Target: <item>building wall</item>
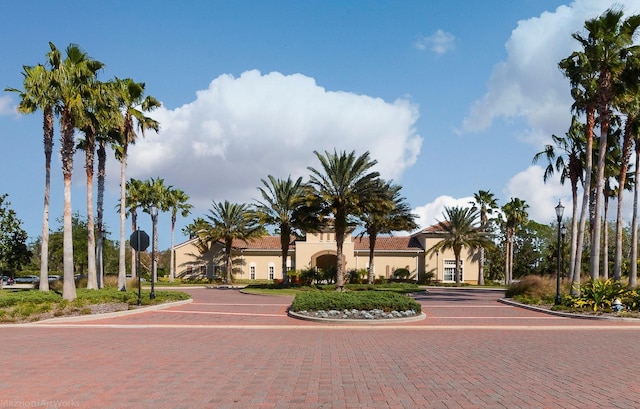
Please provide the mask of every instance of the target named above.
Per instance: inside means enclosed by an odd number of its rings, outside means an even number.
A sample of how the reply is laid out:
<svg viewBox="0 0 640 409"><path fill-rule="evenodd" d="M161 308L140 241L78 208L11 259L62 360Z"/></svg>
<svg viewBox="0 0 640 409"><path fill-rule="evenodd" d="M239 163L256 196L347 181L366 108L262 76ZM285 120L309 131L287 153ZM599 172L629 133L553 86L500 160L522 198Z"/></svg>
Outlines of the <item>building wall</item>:
<svg viewBox="0 0 640 409"><path fill-rule="evenodd" d="M454 256L452 250L442 251L437 254L416 249L416 251L408 250L396 251L390 250L376 251L374 262L376 279L381 276L390 277L396 269L407 268L414 277L423 277L425 272L434 271L434 279L440 282L454 282L455 278L452 274L446 275L447 270L451 271L454 266ZM255 280L269 280L269 268L273 266L274 278L282 280L280 249L264 250L245 249L233 252L234 276L239 279L251 279L251 266L255 266ZM193 240L176 246L176 273L177 277L200 272L203 267L206 271L206 276L210 278L224 266L223 249L220 244L216 244L204 254L200 254ZM324 255L336 255L335 235L326 232L321 234L308 234L305 241L296 241L294 250L289 251L291 269L300 270L315 266L315 260ZM353 239L349 234L343 246L345 271L352 269L368 269L368 251L361 250L355 251ZM473 254L464 248L461 256L463 267L462 281L471 284L477 283L478 266L477 253ZM423 248L429 250L441 239L435 234L421 234L418 238Z"/></svg>

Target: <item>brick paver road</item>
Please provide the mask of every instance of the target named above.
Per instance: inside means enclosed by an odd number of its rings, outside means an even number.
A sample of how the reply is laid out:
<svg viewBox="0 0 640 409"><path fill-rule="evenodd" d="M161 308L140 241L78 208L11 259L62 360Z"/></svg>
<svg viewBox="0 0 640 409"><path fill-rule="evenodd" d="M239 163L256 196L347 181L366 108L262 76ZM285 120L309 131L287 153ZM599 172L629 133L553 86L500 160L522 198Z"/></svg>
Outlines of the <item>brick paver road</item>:
<svg viewBox="0 0 640 409"><path fill-rule="evenodd" d="M640 351L640 323L562 318L498 303L501 293L486 289L437 289L419 298L427 319L409 323L368 326L356 325L332 325L296 320L285 315L292 298L246 295L234 290L192 289L193 302L164 309L99 320L52 321L27 326L0 325L0 408L248 408L640 408L640 372L637 362Z"/></svg>

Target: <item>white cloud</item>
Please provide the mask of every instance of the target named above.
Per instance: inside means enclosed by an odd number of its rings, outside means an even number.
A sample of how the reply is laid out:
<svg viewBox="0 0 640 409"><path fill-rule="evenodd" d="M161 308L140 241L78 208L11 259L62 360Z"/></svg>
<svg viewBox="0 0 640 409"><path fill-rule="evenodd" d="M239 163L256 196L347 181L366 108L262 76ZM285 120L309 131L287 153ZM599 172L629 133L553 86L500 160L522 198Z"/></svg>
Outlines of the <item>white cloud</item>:
<svg viewBox="0 0 640 409"><path fill-rule="evenodd" d="M258 197L257 186L270 174L280 178L308 176L307 166L321 166L312 151L355 151L359 154L369 151L372 158L378 161L376 168L384 178L398 180L406 168L414 164L421 147L422 139L415 130L418 113L417 107L403 98L390 103L377 98L340 91L329 91L317 85L314 79L300 74L286 75L276 72L264 74L255 70L245 72L236 78L231 75L222 75L212 81L207 89L198 91L194 101L172 110L162 108L151 115L162 124L159 134L150 133L131 147L126 178L144 179L162 175L166 184L185 190L196 207L193 213L197 215L210 208L211 200L249 202Z"/></svg>
<svg viewBox="0 0 640 409"><path fill-rule="evenodd" d="M474 197L465 197L457 199L447 195L443 195L438 197L432 202L416 208L413 211L414 214L418 215L417 222L421 229L432 226L445 219L444 213L445 211L445 207L470 207L472 202L474 202Z"/></svg>
<svg viewBox="0 0 640 409"><path fill-rule="evenodd" d="M488 84L487 93L474 103L463 122L463 131L470 132L486 130L497 118L521 118L525 120L529 128L522 137L526 140L537 145L543 144L541 136L546 135L547 141L551 134L564 134L570 122L570 109L572 102L569 91L569 83L558 68L558 62L580 46L571 36L574 32L582 32L585 20L596 17L610 7L616 7L616 2L593 0L577 0L568 6L560 6L553 12L544 12L538 17L520 21L505 45L508 58L495 66ZM625 14L629 15L640 10L640 0L624 2Z"/></svg>
<svg viewBox="0 0 640 409"><path fill-rule="evenodd" d="M543 180L544 168L534 165L519 173L512 177L507 184L504 193L505 198L519 198L525 201L529 206L527 210L529 214L529 218L540 223L549 223L556 220L555 207L560 199L565 207L565 218L570 215L572 202L570 188L567 181L567 185L561 185L557 174L552 178L548 179L546 183Z"/></svg>
<svg viewBox="0 0 640 409"><path fill-rule="evenodd" d="M446 32L439 28L435 33L428 37L422 36L414 43L414 47L420 50L429 50L441 55L453 50L455 47L455 37L453 34Z"/></svg>
<svg viewBox="0 0 640 409"><path fill-rule="evenodd" d="M13 114L17 115L16 108L16 107L13 102L11 97L7 95L2 95L4 96L0 96L0 115L6 115Z"/></svg>

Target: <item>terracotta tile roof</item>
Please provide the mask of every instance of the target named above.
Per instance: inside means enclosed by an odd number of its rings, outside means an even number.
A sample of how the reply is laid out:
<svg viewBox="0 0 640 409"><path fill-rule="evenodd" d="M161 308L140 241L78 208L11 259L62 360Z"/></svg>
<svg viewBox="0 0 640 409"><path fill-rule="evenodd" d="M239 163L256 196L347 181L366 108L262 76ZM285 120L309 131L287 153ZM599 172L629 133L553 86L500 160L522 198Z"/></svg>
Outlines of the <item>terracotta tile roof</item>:
<svg viewBox="0 0 640 409"><path fill-rule="evenodd" d="M443 229L441 228L439 223L438 223L431 226L425 228L417 233L415 234L424 233L442 233L443 231Z"/></svg>
<svg viewBox="0 0 640 409"><path fill-rule="evenodd" d="M382 251L421 251L423 249L418 240L413 236L401 236L397 237L393 236L376 236L375 250ZM369 236L363 237L354 237L354 246L356 251L369 250Z"/></svg>
<svg viewBox="0 0 640 409"><path fill-rule="evenodd" d="M264 236L250 241L238 240L233 240L233 247L239 249L266 250L281 250L280 236ZM294 250L296 237L292 237L289 246L289 250Z"/></svg>

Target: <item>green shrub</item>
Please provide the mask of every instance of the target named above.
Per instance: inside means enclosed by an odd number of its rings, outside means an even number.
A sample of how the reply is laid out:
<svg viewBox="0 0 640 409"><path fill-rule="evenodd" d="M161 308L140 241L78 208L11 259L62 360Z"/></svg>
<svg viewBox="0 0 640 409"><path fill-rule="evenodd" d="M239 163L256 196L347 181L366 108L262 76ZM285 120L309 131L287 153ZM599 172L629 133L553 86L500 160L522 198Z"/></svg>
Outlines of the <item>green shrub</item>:
<svg viewBox="0 0 640 409"><path fill-rule="evenodd" d="M588 307L596 311L599 309L610 309L614 300L618 298L623 299L628 291L621 282L609 279L605 280L591 280L587 283L581 286L580 293L582 295L574 300L574 306L579 307Z"/></svg>
<svg viewBox="0 0 640 409"><path fill-rule="evenodd" d="M295 311L344 310L366 310L379 309L387 312L413 310L420 314L421 310L421 305L411 298L405 295L387 291L360 291L330 292L312 292L298 293L293 302L291 309Z"/></svg>

